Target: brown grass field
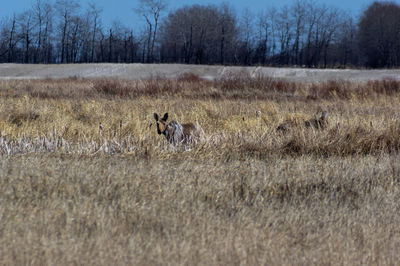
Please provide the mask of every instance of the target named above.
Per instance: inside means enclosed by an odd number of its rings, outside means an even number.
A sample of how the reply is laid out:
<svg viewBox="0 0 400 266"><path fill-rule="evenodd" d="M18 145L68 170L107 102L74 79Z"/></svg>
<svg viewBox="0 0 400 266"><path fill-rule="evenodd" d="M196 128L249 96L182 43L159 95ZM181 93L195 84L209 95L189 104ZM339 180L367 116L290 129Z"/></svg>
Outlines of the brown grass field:
<svg viewBox="0 0 400 266"><path fill-rule="evenodd" d="M396 265L400 259L400 81L388 80L359 82L331 81L316 83L289 82L260 76L253 78L247 75L229 75L214 81L206 81L190 73L175 79L123 80L113 79L7 80L0 83L0 265ZM161 114L168 112L171 120L199 123L206 134L199 144L172 148L162 136L157 135L153 112ZM324 110L328 111L328 127L322 130L304 127L304 122ZM285 121L291 127L288 132L276 132L277 126Z"/></svg>

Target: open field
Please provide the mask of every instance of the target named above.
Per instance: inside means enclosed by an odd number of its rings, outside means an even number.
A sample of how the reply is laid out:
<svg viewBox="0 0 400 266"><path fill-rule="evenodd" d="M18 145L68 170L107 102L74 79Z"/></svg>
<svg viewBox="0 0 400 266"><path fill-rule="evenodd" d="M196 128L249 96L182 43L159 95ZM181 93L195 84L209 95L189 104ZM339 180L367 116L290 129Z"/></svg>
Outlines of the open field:
<svg viewBox="0 0 400 266"><path fill-rule="evenodd" d="M400 80L400 69L370 70L342 69L323 69L289 68L257 67L239 67L208 65L157 64L63 64L59 65L55 64L48 65L12 64L0 64L0 79L35 79L58 78L69 78L73 77L84 78L119 78L131 80L154 78L155 77L171 78L175 79L183 73L193 73L204 79L212 80L219 79L231 73L236 74L247 73L254 77L259 75L299 82L316 82L334 80L343 80L357 82L371 80L393 79Z"/></svg>
<svg viewBox="0 0 400 266"><path fill-rule="evenodd" d="M392 79L322 81L318 83L284 80L242 72L235 75L227 74L211 79L202 79L199 74L186 74L167 79L159 78L137 80L79 78L23 80L0 79L0 265L84 264L88 265L133 264L144 265L175 264L326 265L397 264L400 258L400 81ZM168 112L171 120L199 123L206 134L199 144L172 148L156 131L153 112L161 114ZM304 123L323 111L328 111L328 126L323 129L306 128ZM287 132L277 132L276 127L284 122L291 126Z"/></svg>

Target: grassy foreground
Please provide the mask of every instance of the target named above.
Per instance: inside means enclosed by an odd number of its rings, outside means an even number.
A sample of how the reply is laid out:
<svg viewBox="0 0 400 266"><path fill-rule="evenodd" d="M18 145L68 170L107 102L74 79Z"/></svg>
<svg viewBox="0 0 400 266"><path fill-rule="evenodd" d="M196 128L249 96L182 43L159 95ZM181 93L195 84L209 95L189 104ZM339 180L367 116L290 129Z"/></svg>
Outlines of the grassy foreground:
<svg viewBox="0 0 400 266"><path fill-rule="evenodd" d="M291 83L264 77L228 76L218 81L205 81L188 73L175 80L155 79L138 81L69 79L57 80L0 81L0 265L89 264L95 265L126 264L152 265L157 264L218 264L318 265L335 264L396 264L400 259L400 83L390 80L362 83L335 81L315 84ZM182 122L195 122L201 125L206 135L197 146L172 148L156 132L153 113L169 112L170 118ZM304 127L304 121L327 109L329 125L324 131ZM274 130L282 121L290 124L290 130L284 133Z"/></svg>

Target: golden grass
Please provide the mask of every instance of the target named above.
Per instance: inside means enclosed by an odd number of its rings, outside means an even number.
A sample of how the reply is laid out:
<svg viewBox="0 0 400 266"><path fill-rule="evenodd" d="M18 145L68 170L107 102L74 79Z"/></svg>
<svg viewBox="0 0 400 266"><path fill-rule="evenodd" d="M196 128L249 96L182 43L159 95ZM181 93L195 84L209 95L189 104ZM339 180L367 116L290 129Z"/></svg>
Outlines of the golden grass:
<svg viewBox="0 0 400 266"><path fill-rule="evenodd" d="M174 80L155 79L138 81L73 79L28 81L0 81L0 265L89 264L93 265L216 264L320 265L331 264L395 264L399 261L400 235L400 154L400 83L393 81L354 83L339 81L314 84L299 84L259 77L227 77L217 81L204 81L193 75L186 75ZM171 118L180 122L197 122L205 130L205 138L197 146L173 148L156 131L153 114L168 112ZM303 123L322 110L328 110L328 126L324 131L303 127ZM278 124L290 121L292 126L290 132L282 133L275 131Z"/></svg>

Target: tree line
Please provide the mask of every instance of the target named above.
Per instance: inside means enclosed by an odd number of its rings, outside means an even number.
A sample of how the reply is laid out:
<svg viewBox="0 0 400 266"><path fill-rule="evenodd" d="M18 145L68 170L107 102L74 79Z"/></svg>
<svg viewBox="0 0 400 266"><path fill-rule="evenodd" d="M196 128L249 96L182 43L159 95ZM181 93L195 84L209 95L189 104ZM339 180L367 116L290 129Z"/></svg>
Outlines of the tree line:
<svg viewBox="0 0 400 266"><path fill-rule="evenodd" d="M165 63L251 65L319 67L356 67L383 68L400 66L400 5L393 2L374 2L363 11L360 17L356 19L344 10L319 4L312 0L295 0L291 5L280 8L267 8L254 14L248 8L238 13L228 4L214 5L189 5L168 12L165 0L139 0L137 6L132 10L132 14L141 18L145 25L139 30L116 21L110 26L105 26L102 21L102 9L93 2L82 8L77 0L58 0L51 2L44 0L36 0L32 6L25 12L0 19L0 62L31 63L97 63L102 62L125 63Z"/></svg>

